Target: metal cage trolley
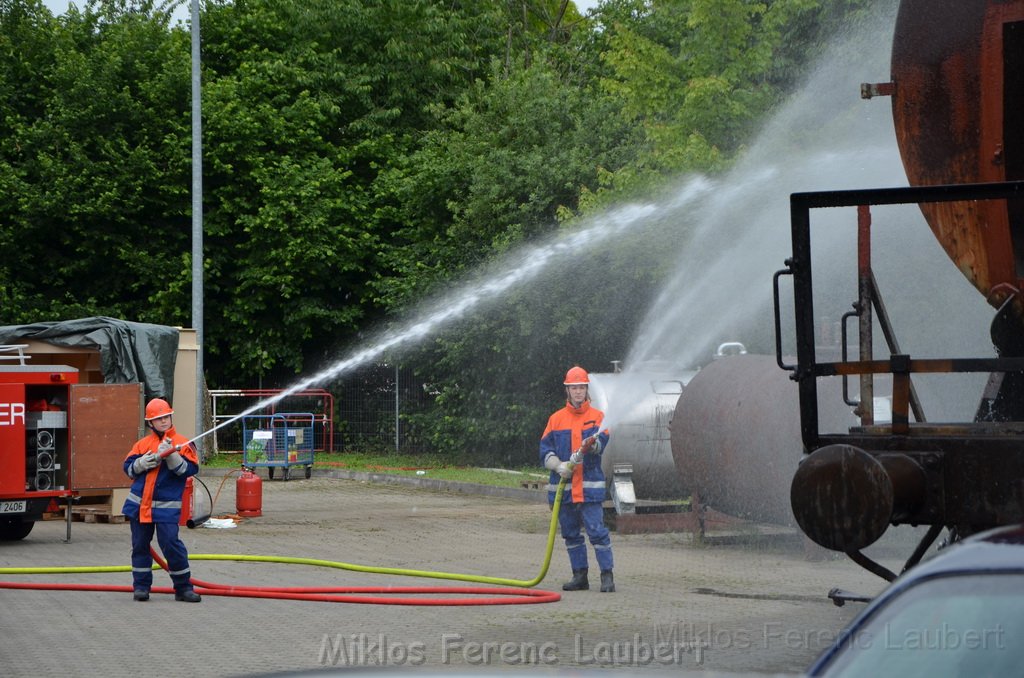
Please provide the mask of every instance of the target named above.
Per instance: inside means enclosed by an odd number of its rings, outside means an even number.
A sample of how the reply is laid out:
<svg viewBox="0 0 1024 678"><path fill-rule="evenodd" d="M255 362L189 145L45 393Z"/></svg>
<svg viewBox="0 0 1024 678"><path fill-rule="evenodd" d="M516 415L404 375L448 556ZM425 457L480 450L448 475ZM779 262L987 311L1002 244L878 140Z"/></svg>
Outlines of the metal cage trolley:
<svg viewBox="0 0 1024 678"><path fill-rule="evenodd" d="M315 415L311 413L276 413L269 415L251 415L243 418L243 466L254 469L263 467L267 468L269 478L274 479L275 469L283 469L282 478L288 481L291 466L305 466L305 478L310 478L314 459L314 431Z"/></svg>

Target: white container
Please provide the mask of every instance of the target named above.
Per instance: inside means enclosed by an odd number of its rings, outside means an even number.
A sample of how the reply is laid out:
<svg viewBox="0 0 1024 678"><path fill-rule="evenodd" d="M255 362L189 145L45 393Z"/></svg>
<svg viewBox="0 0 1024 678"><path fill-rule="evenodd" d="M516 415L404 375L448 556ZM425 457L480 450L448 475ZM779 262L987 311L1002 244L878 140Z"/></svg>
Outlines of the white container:
<svg viewBox="0 0 1024 678"><path fill-rule="evenodd" d="M67 427L67 413L63 411L45 411L41 412L26 412L26 428L30 430L35 429L60 428L62 429Z"/></svg>

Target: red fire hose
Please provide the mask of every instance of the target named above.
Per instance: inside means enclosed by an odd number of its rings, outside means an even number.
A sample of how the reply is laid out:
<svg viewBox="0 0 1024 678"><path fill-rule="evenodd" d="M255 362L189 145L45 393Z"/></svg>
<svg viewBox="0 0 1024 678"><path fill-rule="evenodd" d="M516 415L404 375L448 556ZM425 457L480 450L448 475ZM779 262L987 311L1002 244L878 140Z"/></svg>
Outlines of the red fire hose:
<svg viewBox="0 0 1024 678"><path fill-rule="evenodd" d="M200 595L369 604L436 606L505 605L557 602L562 598L559 593L526 588L538 584L546 575L550 560L565 479L558 484L550 523L545 557L540 574L532 580L516 580L386 568L358 567L324 561L304 561L303 564L327 565L380 573L506 583L523 588L501 587L378 586L328 587L273 587L235 586L206 582L193 577L191 581ZM124 592L133 592L133 586L44 583L24 583L0 581L0 589ZM115 572L130 571L130 566L101 566L97 567L64 567L0 568L0 574ZM485 596L489 597L454 598L407 597L421 594ZM166 571L167 565L151 546L150 550L155 562ZM209 559L238 560L255 558L242 556L208 556ZM170 587L152 587L152 593L175 593ZM300 559L277 559L278 562L298 562ZM375 597L367 594L388 594Z"/></svg>
<svg viewBox="0 0 1024 678"><path fill-rule="evenodd" d="M561 599L560 594L547 591L511 588L476 587L412 586L295 587L267 587L226 585L208 582L192 578L196 591L202 595L328 602L425 606L460 606L526 604L555 602ZM73 591L132 592L133 586L47 583L0 582L0 588L13 589ZM80 572L92 570L106 572L127 569L120 567L96 568L35 568L41 570L65 569ZM452 597L440 598L408 597L408 595L434 594L488 597ZM162 569L167 570L166 562L151 548L154 559ZM171 587L152 587L152 593L175 593ZM367 594L388 594L375 597Z"/></svg>

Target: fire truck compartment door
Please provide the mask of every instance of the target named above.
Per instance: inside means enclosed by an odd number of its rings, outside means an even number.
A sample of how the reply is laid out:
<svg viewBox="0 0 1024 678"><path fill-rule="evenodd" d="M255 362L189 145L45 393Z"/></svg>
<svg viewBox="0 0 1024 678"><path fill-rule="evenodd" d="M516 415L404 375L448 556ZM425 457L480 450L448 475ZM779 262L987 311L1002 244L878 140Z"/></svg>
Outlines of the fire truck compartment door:
<svg viewBox="0 0 1024 678"><path fill-rule="evenodd" d="M0 494L25 493L26 462L25 453L25 394L24 385L19 383L0 383Z"/></svg>
<svg viewBox="0 0 1024 678"><path fill-rule="evenodd" d="M142 425L143 392L141 383L124 384L79 384L71 387L70 428L72 461L71 484L73 490L127 487L131 484L123 469L123 461L134 443L141 437Z"/></svg>

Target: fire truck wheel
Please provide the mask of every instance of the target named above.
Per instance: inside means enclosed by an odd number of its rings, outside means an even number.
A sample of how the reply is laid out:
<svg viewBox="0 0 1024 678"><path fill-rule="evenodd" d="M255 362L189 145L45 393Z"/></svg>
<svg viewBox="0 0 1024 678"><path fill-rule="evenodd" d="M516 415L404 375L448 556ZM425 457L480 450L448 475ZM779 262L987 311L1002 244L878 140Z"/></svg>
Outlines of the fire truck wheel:
<svg viewBox="0 0 1024 678"><path fill-rule="evenodd" d="M31 532L34 526L34 522L16 521L7 520L5 521L0 521L0 541L15 541L23 539Z"/></svg>

